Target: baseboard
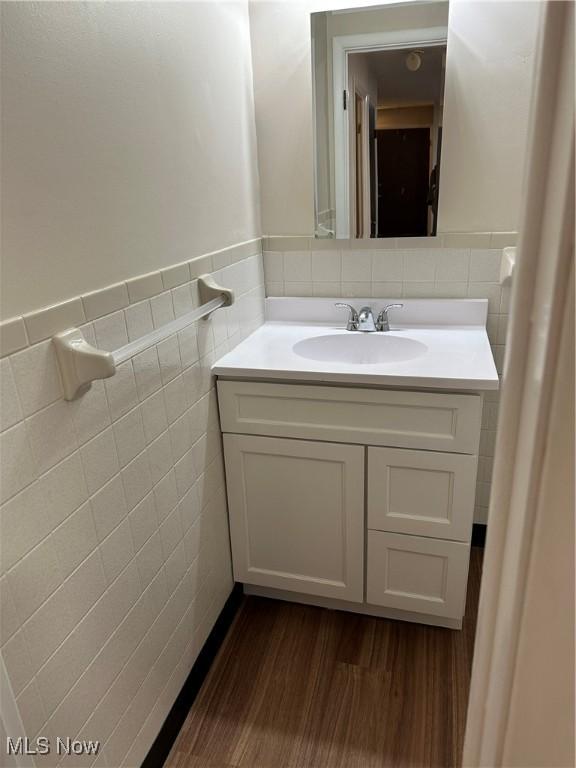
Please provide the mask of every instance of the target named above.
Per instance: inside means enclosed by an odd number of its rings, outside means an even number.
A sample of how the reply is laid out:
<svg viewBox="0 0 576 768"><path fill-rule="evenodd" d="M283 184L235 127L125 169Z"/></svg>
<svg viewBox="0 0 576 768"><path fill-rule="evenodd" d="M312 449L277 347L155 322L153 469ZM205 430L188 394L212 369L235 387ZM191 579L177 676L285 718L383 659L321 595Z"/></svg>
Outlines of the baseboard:
<svg viewBox="0 0 576 768"><path fill-rule="evenodd" d="M146 757L142 764L141 768L160 768L165 762L193 703L227 634L229 628L235 616L242 601L242 585L236 583L231 593L218 617L212 630L201 650L185 682Z"/></svg>
<svg viewBox="0 0 576 768"><path fill-rule="evenodd" d="M487 525L480 523L473 523L472 533L471 544L478 547L484 548L485 544L486 537Z"/></svg>

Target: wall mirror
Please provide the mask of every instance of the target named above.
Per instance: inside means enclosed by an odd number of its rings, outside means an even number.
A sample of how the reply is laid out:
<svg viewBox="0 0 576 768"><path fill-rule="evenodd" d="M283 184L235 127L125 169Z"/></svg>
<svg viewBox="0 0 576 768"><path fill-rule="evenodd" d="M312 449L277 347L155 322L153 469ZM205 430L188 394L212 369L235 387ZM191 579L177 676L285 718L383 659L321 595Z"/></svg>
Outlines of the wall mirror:
<svg viewBox="0 0 576 768"><path fill-rule="evenodd" d="M436 234L441 177L442 121L447 50L448 2L411 2L392 5L313 13L311 19L315 162L315 235L321 238L370 238L431 236Z"/></svg>

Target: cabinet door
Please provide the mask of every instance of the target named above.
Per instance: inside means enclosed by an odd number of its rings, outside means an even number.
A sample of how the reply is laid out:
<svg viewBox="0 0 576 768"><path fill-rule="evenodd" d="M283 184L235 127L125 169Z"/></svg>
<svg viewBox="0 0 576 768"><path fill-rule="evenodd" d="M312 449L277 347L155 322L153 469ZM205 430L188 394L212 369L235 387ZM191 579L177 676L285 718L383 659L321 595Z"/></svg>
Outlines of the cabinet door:
<svg viewBox="0 0 576 768"><path fill-rule="evenodd" d="M368 528L377 530L412 534L463 541L470 541L474 505L477 462L477 456L412 450L381 448L368 448Z"/></svg>
<svg viewBox="0 0 576 768"><path fill-rule="evenodd" d="M364 489L364 451L363 447L296 440L227 434L224 438L225 457L234 573L236 580L245 583L358 602L363 601L364 519L363 509Z"/></svg>
<svg viewBox="0 0 576 768"><path fill-rule="evenodd" d="M460 619L464 615L470 547L465 543L373 531L368 531L367 566L367 603L375 605L450 618Z"/></svg>

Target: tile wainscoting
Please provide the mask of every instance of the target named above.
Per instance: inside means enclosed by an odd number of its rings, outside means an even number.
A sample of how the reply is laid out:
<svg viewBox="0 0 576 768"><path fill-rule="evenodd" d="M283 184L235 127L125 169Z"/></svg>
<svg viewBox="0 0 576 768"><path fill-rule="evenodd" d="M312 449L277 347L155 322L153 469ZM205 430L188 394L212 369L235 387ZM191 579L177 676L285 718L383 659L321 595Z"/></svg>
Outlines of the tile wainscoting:
<svg viewBox="0 0 576 768"><path fill-rule="evenodd" d="M413 238L355 241L318 240L302 237L294 238L282 237L264 239L264 265L267 296L311 296L351 298L372 296L378 309L378 299L421 298L486 298L489 302L487 330L498 372L502 373L508 318L510 287L500 284L500 268L503 248L516 243L515 233L472 233L447 235L436 238ZM474 519L479 524L487 521L498 413L498 392L485 392Z"/></svg>
<svg viewBox="0 0 576 768"><path fill-rule="evenodd" d="M0 449L2 453L1 500L1 651L26 735L99 739L103 746L98 757L35 757L37 764L139 766L146 755L232 588L225 485L216 398L209 366L263 323L264 285L260 239L124 282L2 324ZM89 392L74 402L64 401L50 335L77 324L91 343L110 351L198 306L196 277L205 271L236 292L236 302L121 365L113 378L95 382Z"/></svg>

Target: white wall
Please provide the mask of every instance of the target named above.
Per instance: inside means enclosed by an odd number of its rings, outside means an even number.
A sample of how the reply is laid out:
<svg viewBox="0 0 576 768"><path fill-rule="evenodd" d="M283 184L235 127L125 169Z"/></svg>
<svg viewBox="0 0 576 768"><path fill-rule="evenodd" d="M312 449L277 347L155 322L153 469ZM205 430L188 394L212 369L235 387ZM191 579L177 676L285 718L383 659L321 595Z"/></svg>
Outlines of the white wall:
<svg viewBox="0 0 576 768"><path fill-rule="evenodd" d="M532 59L537 29L538 2L471 2L456 0L451 3L448 63L449 76L446 84L443 164L441 184L439 232L512 231L517 228L518 199L520 194L527 119L531 90ZM270 235L308 235L314 232L310 26L309 13L329 8L336 3L306 2L250 2L250 11L263 231ZM362 6L372 3L348 2L347 6ZM335 18L345 20L346 14Z"/></svg>
<svg viewBox="0 0 576 768"><path fill-rule="evenodd" d="M3 3L4 235L2 270L4 315L18 315L66 297L71 302L30 318L19 317L0 326L0 649L26 735L96 739L102 743L96 766L140 766L233 587L223 460L212 364L262 323L264 291L260 239L241 243L259 232L247 3ZM72 324L79 324L87 340L105 350L116 349L187 312L199 303L197 275L207 271L235 291L236 303L121 364L116 374L73 401L65 401L50 335ZM76 768L91 762L73 755L59 764ZM54 765L54 755L34 760L37 765ZM144 281L119 282L148 272ZM1 739L0 764L8 764Z"/></svg>
<svg viewBox="0 0 576 768"><path fill-rule="evenodd" d="M148 3L54 3L16 2L2 4L3 223L2 230L2 318L9 317L222 247L260 235L251 67L246 2Z"/></svg>
<svg viewBox="0 0 576 768"><path fill-rule="evenodd" d="M519 207L523 185L523 166L532 86L533 62L540 8L538 2L452 2L450 6L449 31L443 126L443 147L439 207L439 230L443 232L490 231L512 231L518 228Z"/></svg>

